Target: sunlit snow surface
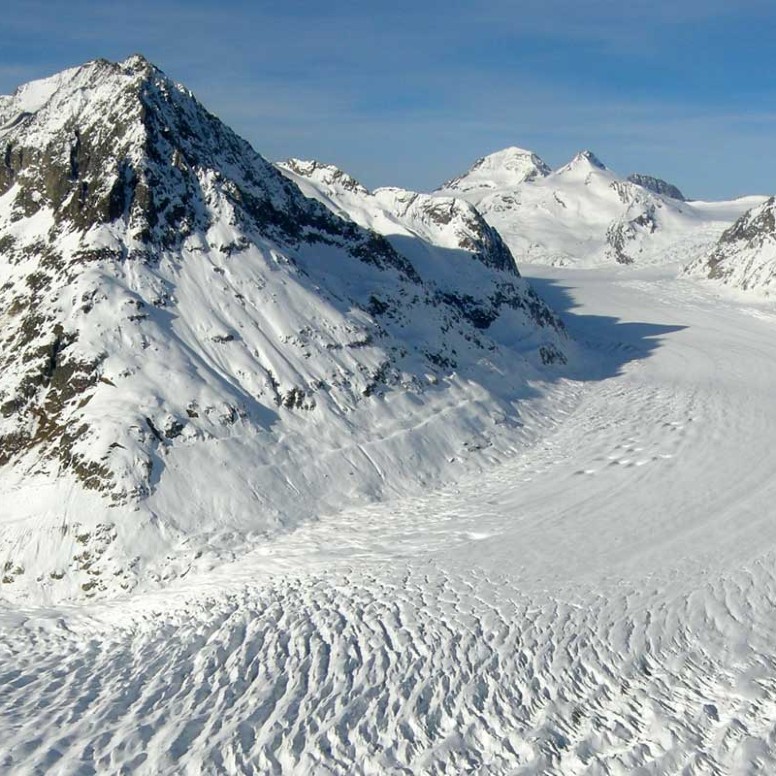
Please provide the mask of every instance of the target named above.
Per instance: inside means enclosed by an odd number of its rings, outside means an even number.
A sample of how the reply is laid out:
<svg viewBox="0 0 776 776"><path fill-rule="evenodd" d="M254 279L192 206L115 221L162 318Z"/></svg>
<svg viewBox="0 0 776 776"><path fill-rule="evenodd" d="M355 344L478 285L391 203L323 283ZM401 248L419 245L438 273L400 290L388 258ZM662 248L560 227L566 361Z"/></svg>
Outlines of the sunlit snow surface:
<svg viewBox="0 0 776 776"><path fill-rule="evenodd" d="M571 332L609 364L598 379L561 380L528 401L512 458L438 493L322 516L229 565L185 576L161 591L61 609L4 609L0 618L0 772L6 774L169 773L430 774L699 774L776 772L776 565L774 452L776 428L776 309L717 296L717 287L672 278L674 271L578 271L520 266L551 304L562 311Z"/></svg>
<svg viewBox="0 0 776 776"><path fill-rule="evenodd" d="M445 183L437 194L462 197L475 206L489 224L497 229L521 265L528 261L550 265L584 267L613 264L664 265L667 261L686 264L708 256L723 231L748 210L763 203L765 197L751 196L725 202L681 201L658 195L617 175L588 151L577 154L571 162L553 171L535 154L520 148L508 148L480 159L466 174Z"/></svg>

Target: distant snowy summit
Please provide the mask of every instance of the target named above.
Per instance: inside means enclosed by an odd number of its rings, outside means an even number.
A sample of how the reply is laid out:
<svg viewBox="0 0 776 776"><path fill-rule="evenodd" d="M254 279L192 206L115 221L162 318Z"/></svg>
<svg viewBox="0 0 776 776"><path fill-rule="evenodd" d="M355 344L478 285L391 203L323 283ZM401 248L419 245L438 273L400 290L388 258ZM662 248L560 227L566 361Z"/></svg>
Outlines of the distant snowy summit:
<svg viewBox="0 0 776 776"><path fill-rule="evenodd" d="M638 175L622 178L613 172L591 151L581 151L568 163L553 171L539 156L524 149L512 147L479 159L467 172L446 182L435 194L460 196L473 204L488 222L499 231L518 261L533 261L538 263L592 265L607 263L686 263L707 251L729 224L761 199L751 198L721 203L685 202L677 187L650 176Z"/></svg>
<svg viewBox="0 0 776 776"><path fill-rule="evenodd" d="M475 451L487 448L496 456L517 417L517 400L529 382L564 360L570 347L560 321L520 275L501 237L466 202L390 190L368 193L353 180L330 169L297 167L282 173L202 106L192 94L138 55L119 63L97 60L29 84L0 99L0 289L3 347L0 353L0 563L6 569L0 596L57 599L149 584L246 547L248 538L287 528L314 514L383 495L405 493L481 465ZM319 180L352 198L335 207L306 181ZM355 218L353 200L364 201L363 217Z"/></svg>
<svg viewBox="0 0 776 776"><path fill-rule="evenodd" d="M737 218L750 222L749 208L760 206L765 198L756 196L725 202L688 202L677 187L661 179L639 173L622 180L590 150L580 151L571 161L554 171L532 151L513 146L477 160L468 173L450 180L430 195L389 187L369 191L352 176L337 167L319 162L291 159L277 165L306 194L339 215L385 236L399 251L412 249L402 245L402 239L417 238L428 245L468 251L486 264L507 269L521 260L586 266L609 263L630 264L678 264L694 274L706 274L742 286L762 285L763 266L758 270L757 281L740 280L743 272L733 260L727 260L731 241L726 231ZM725 269L713 268L723 254ZM768 264L767 249L756 253Z"/></svg>
<svg viewBox="0 0 776 776"><path fill-rule="evenodd" d="M540 177L545 177L551 173L551 168L533 152L517 147L510 147L478 159L465 174L448 181L441 187L446 190L465 192L480 189L493 189L517 186L523 183L532 181Z"/></svg>

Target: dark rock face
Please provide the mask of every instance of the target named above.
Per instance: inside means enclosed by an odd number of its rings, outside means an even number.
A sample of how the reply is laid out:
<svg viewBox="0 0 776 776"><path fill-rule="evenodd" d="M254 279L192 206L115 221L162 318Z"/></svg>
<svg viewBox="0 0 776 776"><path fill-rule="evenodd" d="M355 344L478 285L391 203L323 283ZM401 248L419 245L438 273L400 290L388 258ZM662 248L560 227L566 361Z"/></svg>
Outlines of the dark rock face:
<svg viewBox="0 0 776 776"><path fill-rule="evenodd" d="M450 198L441 198L407 192L400 212L406 213L413 210L426 220L440 227L457 224L459 228L458 246L462 249L471 252L476 259L486 266L511 274L519 276L515 260L498 231L489 225L474 207L462 200Z"/></svg>
<svg viewBox="0 0 776 776"><path fill-rule="evenodd" d="M481 222L471 228L478 233L478 240L472 242L469 248L483 264L510 273L519 274L515 260L498 231L486 223L483 218Z"/></svg>
<svg viewBox="0 0 776 776"><path fill-rule="evenodd" d="M654 193L681 201L686 201L684 195L678 187L663 180L652 176L640 174L630 174L626 180L642 187Z"/></svg>

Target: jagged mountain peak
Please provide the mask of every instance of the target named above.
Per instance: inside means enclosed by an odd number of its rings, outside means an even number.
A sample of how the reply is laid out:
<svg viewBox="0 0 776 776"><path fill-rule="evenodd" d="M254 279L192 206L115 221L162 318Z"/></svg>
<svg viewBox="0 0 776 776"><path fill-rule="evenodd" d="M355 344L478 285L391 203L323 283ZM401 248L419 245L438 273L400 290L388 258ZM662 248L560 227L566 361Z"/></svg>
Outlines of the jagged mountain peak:
<svg viewBox="0 0 776 776"><path fill-rule="evenodd" d="M124 69L132 69L138 71L154 72L153 71L161 72L157 66L145 57L142 53L137 52L130 55L124 60L117 65Z"/></svg>
<svg viewBox="0 0 776 776"><path fill-rule="evenodd" d="M574 155L571 161L557 171L558 173L562 173L580 170L586 171L591 169L595 169L605 171L609 169L605 165L591 150L583 150Z"/></svg>
<svg viewBox="0 0 776 776"><path fill-rule="evenodd" d="M12 197L11 207L18 217L50 211L55 228L89 230L97 224L123 224L131 244L167 246L208 230L207 189L226 199L241 227L290 244L307 239L309 230L341 232L342 227L304 200L297 189L246 142L214 116L189 91L138 55L117 64L98 59L32 86L32 90L46 96L36 113L22 112L0 130L0 194Z"/></svg>
<svg viewBox="0 0 776 776"><path fill-rule="evenodd" d="M187 548L215 537L244 547L246 531L260 533L291 525L325 504L363 498L440 477L475 430L486 428L494 406L511 418L516 386L552 362L563 361L568 344L560 321L517 274L511 254L487 223L458 217L475 212L470 206L385 192L379 196L408 206L407 227L382 204L379 211L401 228L388 239L310 196L201 105L191 93L139 57L116 63L98 60L19 89L0 104L0 395L0 561L31 570L25 580L60 580L98 590L92 571L62 575L87 550L113 559L109 585L131 586L143 571L133 560L139 541L163 554L180 540ZM310 166L308 172L330 176L357 198L363 189L330 166ZM410 455L420 439L430 452L420 464ZM353 472L351 496L343 496L341 471Z"/></svg>
<svg viewBox="0 0 776 776"><path fill-rule="evenodd" d="M335 165L325 163L314 160L304 160L296 158L290 158L282 162L277 163L278 167L292 172L298 175L318 182L323 185L360 193L366 195L370 192L358 180Z"/></svg>
<svg viewBox="0 0 776 776"><path fill-rule="evenodd" d="M12 95L3 98L3 111L5 119L18 119L12 113L33 114L44 109L53 100L55 110L65 108L61 120L68 121L77 105L72 100L72 90L80 90L83 94L81 105L94 98L93 90L108 89L115 97L117 91L137 86L142 80L155 77L171 84L163 72L138 53L120 62L115 62L102 58L91 60L81 65L69 68L54 75L29 82L18 87ZM46 117L50 122L55 116L50 115Z"/></svg>

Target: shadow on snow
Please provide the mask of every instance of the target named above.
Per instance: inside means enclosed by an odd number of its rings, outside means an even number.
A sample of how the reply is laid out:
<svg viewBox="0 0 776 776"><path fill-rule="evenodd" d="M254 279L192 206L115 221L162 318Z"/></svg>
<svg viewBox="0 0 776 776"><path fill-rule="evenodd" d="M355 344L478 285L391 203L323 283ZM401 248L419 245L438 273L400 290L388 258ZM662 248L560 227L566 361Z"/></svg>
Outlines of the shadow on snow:
<svg viewBox="0 0 776 776"><path fill-rule="evenodd" d="M558 280L524 275L538 295L563 319L569 335L579 348L578 352L574 353L567 368L562 370L562 377L585 381L606 379L622 373L624 367L629 363L647 358L659 348L667 336L688 327L682 325L624 321L614 316L573 312L579 305L570 291L572 287Z"/></svg>

